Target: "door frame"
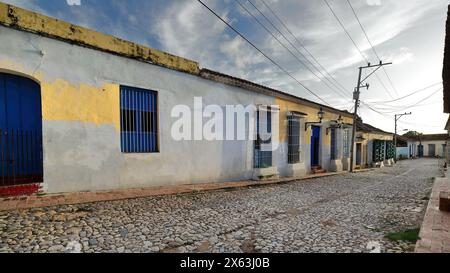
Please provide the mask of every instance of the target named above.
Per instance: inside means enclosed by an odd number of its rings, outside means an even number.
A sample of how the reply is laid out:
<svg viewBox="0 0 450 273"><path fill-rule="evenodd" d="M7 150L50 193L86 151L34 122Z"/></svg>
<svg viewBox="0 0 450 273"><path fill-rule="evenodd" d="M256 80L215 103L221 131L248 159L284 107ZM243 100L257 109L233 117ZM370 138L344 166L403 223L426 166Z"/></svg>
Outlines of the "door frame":
<svg viewBox="0 0 450 273"><path fill-rule="evenodd" d="M363 147L362 143L356 143L356 148L355 165L358 166L362 166L363 160ZM359 156L359 165L358 162L358 154ZM358 148L359 146L359 150Z"/></svg>
<svg viewBox="0 0 450 273"><path fill-rule="evenodd" d="M1 152L0 163L0 187L24 187L21 185L34 184L40 184L44 182L43 134L42 107L42 97L41 86L39 82L25 75L18 73L11 73L0 69L0 82L4 94L5 113L4 111L5 122L2 127L0 123L0 146ZM7 109L11 102L8 97L8 92L17 92L18 100L18 107L15 113L16 122L16 125L11 125L8 114L10 114ZM17 85L17 90L7 90L8 80ZM12 188L5 192L16 192ZM26 104L28 110L23 110ZM33 119L27 117L33 114ZM32 187L33 192L37 187ZM0 195L4 195L1 190Z"/></svg>
<svg viewBox="0 0 450 273"><path fill-rule="evenodd" d="M420 158L424 157L424 145L420 144L417 146L418 152L418 157Z"/></svg>
<svg viewBox="0 0 450 273"><path fill-rule="evenodd" d="M321 165L321 157L320 153L321 149L321 138L322 128L319 126L313 126L315 125L311 126L311 139L310 150L311 148L310 155L310 163L311 167L316 167ZM316 147L317 145L317 150L315 149Z"/></svg>

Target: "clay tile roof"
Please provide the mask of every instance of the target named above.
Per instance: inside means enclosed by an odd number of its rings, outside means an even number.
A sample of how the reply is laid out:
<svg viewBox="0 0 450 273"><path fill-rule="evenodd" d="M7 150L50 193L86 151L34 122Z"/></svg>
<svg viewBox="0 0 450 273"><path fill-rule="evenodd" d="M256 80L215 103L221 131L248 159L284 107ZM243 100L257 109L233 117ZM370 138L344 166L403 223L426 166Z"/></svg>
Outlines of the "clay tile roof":
<svg viewBox="0 0 450 273"><path fill-rule="evenodd" d="M391 133L384 131L369 124L364 123L360 121L358 121L357 124L357 131L361 132L372 133L376 133L389 135L393 135L393 133Z"/></svg>
<svg viewBox="0 0 450 273"><path fill-rule="evenodd" d="M337 113L349 117L353 117L353 114L346 110L342 110L329 106L324 105L317 102L313 101L300 97L272 88L243 79L219 72L212 70L203 68L200 72L200 77L213 81L245 89L250 91L284 99L298 103L309 105L315 107L321 107L325 111L329 111Z"/></svg>
<svg viewBox="0 0 450 273"><path fill-rule="evenodd" d="M421 141L439 141L443 140L444 141L448 139L449 137L449 135L447 134L429 134L427 135L421 135L420 137Z"/></svg>

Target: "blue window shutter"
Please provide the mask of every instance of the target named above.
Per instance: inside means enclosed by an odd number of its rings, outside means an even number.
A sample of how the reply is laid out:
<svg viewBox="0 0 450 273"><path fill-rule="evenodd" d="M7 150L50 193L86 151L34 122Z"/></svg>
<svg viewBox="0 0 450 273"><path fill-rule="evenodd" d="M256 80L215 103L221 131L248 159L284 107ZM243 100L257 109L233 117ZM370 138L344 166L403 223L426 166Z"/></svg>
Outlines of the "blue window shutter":
<svg viewBox="0 0 450 273"><path fill-rule="evenodd" d="M121 112L120 110L121 128L121 151L125 153L153 153L158 152L158 142L157 138L158 134L157 129L157 92L151 90L122 86L121 89L120 100Z"/></svg>

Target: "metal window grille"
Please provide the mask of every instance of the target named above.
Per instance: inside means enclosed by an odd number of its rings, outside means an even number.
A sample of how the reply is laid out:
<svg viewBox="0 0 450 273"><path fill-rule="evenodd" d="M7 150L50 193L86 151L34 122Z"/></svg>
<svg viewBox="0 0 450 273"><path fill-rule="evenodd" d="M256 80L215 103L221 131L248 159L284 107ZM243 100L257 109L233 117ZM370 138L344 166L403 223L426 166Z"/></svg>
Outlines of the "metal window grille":
<svg viewBox="0 0 450 273"><path fill-rule="evenodd" d="M121 86L120 98L121 114L120 118L121 126L121 151L124 153L154 153L159 151L158 142L157 102L157 92L138 88Z"/></svg>
<svg viewBox="0 0 450 273"><path fill-rule="evenodd" d="M331 155L330 153L331 160L335 160L337 156L337 147L336 143L337 139L336 136L337 132L336 128L331 128L331 146L330 144L331 151Z"/></svg>
<svg viewBox="0 0 450 273"><path fill-rule="evenodd" d="M384 161L385 157L385 141L379 140L374 140L373 143L373 161L375 162L379 162Z"/></svg>
<svg viewBox="0 0 450 273"><path fill-rule="evenodd" d="M261 146L263 144L268 145L272 143L272 139L270 138L266 140L262 140L260 133L261 129L265 125L269 134L272 132L272 122L271 111L269 107L264 115L261 114L263 110L257 110L257 137L255 141L254 148L254 168L267 168L272 167L272 151L261 150ZM267 116L264 120L263 116Z"/></svg>
<svg viewBox="0 0 450 273"><path fill-rule="evenodd" d="M292 115L288 116L288 163L291 164L295 164L300 162L300 152L301 146L300 131L301 133L300 126L300 118L296 116Z"/></svg>
<svg viewBox="0 0 450 273"><path fill-rule="evenodd" d="M348 158L350 157L349 140L349 130L345 129L343 133L343 154L344 158Z"/></svg>
<svg viewBox="0 0 450 273"><path fill-rule="evenodd" d="M385 159L392 159L396 158L396 150L395 145L393 141L386 141L386 155Z"/></svg>

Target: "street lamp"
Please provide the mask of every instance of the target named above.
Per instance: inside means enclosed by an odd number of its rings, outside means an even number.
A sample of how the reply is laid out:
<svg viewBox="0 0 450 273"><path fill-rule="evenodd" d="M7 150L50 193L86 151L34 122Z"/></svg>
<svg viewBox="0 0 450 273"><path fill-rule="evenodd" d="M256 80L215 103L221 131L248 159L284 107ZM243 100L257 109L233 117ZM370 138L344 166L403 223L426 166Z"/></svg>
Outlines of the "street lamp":
<svg viewBox="0 0 450 273"><path fill-rule="evenodd" d="M322 123L323 118L324 120L325 111L324 113L323 108L320 108L320 111L316 114L318 114L318 117L320 121L319 123Z"/></svg>
<svg viewBox="0 0 450 273"><path fill-rule="evenodd" d="M396 150L397 147L397 123L400 118L407 115L412 115L412 112L406 113L406 112L402 114L396 114L395 117L395 125L394 142L394 146ZM395 154L395 159L393 160L397 161L397 158Z"/></svg>
<svg viewBox="0 0 450 273"><path fill-rule="evenodd" d="M306 122L305 125L305 131L307 131L308 127L308 125L313 124L323 123L322 122L323 120L325 115L325 111L324 113L322 106L317 114L317 116L319 120L319 122Z"/></svg>
<svg viewBox="0 0 450 273"><path fill-rule="evenodd" d="M337 125L338 123L339 127L342 127L343 123L344 125L344 120L342 116L343 115L339 115L339 117L337 121Z"/></svg>
<svg viewBox="0 0 450 273"><path fill-rule="evenodd" d="M335 124L330 126L330 127L326 129L326 133L328 136L330 129L335 128L339 128L339 129L343 127L344 123L344 119L343 119L342 115L339 115L339 116L337 120L333 120L331 121L335 123Z"/></svg>

